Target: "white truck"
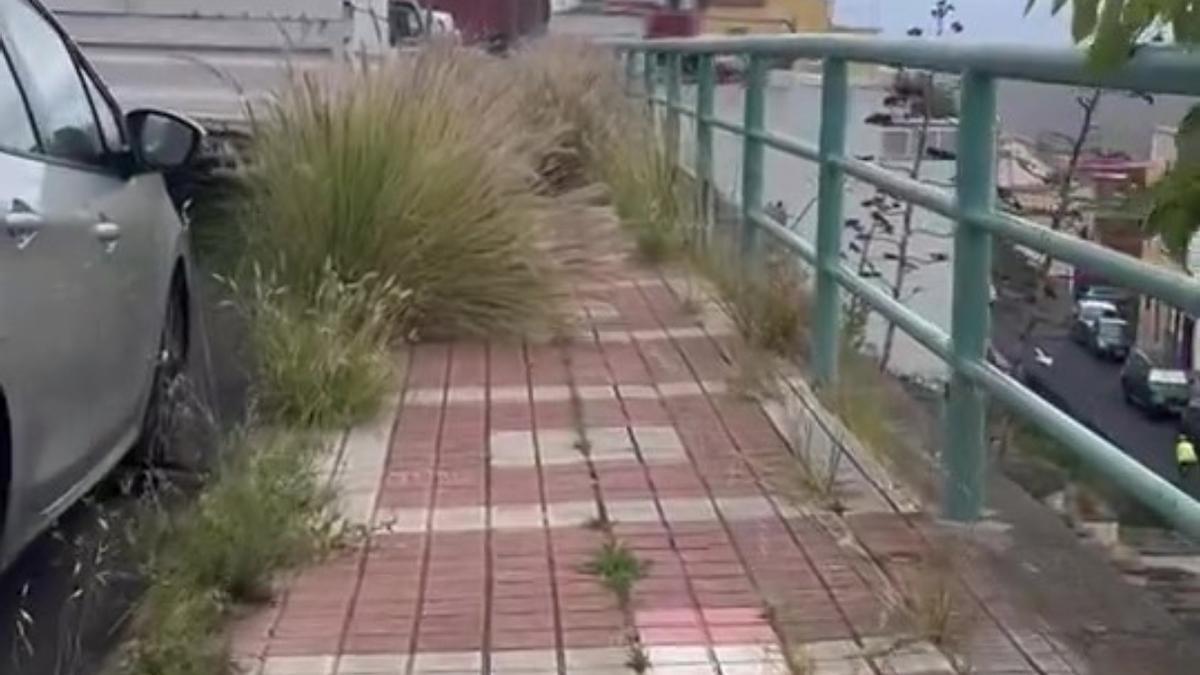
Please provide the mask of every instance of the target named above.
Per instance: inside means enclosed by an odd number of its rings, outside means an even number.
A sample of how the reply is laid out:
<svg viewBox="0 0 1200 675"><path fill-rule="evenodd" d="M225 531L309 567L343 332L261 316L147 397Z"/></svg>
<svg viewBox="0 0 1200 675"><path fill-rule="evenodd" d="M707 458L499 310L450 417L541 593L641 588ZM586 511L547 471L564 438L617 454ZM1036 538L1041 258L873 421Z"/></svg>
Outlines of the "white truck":
<svg viewBox="0 0 1200 675"><path fill-rule="evenodd" d="M446 17L438 17L415 0L49 0L45 2L90 59L126 109L142 105L165 107L186 113L218 134L248 130L247 104L255 104L288 80L289 73L364 55L372 57L409 44L431 32L425 27L434 26L434 32L454 29Z"/></svg>

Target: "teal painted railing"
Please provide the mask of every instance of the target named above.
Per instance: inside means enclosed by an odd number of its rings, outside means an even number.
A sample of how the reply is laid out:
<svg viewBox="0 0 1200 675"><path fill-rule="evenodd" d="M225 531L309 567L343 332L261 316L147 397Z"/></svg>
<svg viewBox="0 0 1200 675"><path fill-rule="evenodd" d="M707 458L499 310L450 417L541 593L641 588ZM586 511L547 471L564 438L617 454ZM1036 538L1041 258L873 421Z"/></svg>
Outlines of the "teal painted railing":
<svg viewBox="0 0 1200 675"><path fill-rule="evenodd" d="M1122 69L1101 74L1088 68L1083 54L1075 50L1024 46L982 46L841 36L776 36L609 42L624 59L631 95L641 66L641 90L651 109L664 108L667 151L677 158L681 116L693 117L695 133L694 171L706 190L712 185L714 128L742 137L741 244L745 253L753 250L762 231L815 268L814 366L818 380L827 383L837 380L842 288L851 292L949 365L951 373L943 455L944 511L949 518L966 521L978 519L983 506L986 463L986 397L990 395L1072 449L1088 465L1192 537L1200 540L1200 503L985 361L990 325L989 281L992 237L999 236L1099 274L1132 290L1158 298L1200 317L1200 283L1095 244L995 209L996 80L1001 78L1152 93L1200 95L1200 54L1165 48L1144 48ZM961 76L956 190L947 191L846 155L848 62L897 66ZM860 276L840 261L846 175L954 221L951 328L949 334ZM769 62L813 58L823 62L820 131L817 144L770 131L764 124L764 98ZM819 163L818 212L815 247L763 213L764 149L768 148ZM715 57L738 56L745 65L743 119L740 123L714 116ZM697 63L695 108L680 104L681 64L684 58ZM666 96L657 95L659 80L665 80Z"/></svg>

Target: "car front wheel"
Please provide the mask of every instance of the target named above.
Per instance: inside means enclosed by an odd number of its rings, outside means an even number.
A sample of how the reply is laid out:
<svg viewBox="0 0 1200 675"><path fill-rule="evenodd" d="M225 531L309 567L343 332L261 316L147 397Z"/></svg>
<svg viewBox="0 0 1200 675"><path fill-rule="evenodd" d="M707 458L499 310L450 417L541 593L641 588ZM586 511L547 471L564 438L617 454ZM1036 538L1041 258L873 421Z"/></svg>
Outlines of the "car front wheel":
<svg viewBox="0 0 1200 675"><path fill-rule="evenodd" d="M161 332L149 399L143 422L141 434L134 458L137 462L149 466L160 466L169 464L172 448L176 437L185 396L185 381L188 347L188 322L183 287L177 283L167 307Z"/></svg>

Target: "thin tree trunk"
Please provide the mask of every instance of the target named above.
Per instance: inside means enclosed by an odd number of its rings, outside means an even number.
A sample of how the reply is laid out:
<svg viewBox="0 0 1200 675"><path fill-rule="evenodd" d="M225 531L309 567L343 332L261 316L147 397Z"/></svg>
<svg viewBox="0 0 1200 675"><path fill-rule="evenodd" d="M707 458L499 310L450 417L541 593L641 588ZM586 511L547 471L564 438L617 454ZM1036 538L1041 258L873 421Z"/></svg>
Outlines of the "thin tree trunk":
<svg viewBox="0 0 1200 675"><path fill-rule="evenodd" d="M1103 92L1097 87L1088 98L1081 101L1083 115L1080 127L1073 142L1070 155L1056 197L1057 201L1049 225L1050 230L1061 231L1071 210L1072 196L1078 165L1091 130L1093 120ZM1052 280L1048 278L1053 259L1045 254L1036 272L1032 296L1024 300L1017 353L1012 361L1012 369L1018 372L1022 369L1028 343L1041 320L1037 310L1042 297L1052 297ZM999 448L1002 456L1012 440L1014 418L1012 414L1001 415L1001 423Z"/></svg>
<svg viewBox="0 0 1200 675"><path fill-rule="evenodd" d="M890 289L892 297L897 300L901 299L907 278L910 241L913 234L913 223L915 212L915 205L910 201L906 206L903 217L901 233L897 246L897 254L896 269ZM913 179L919 181L928 145L928 137L932 116L932 98L935 92L934 78L931 72L925 86L922 104L922 120L918 132L916 154L908 175ZM895 322L888 321L879 364L880 370L886 371L892 354L896 330Z"/></svg>
<svg viewBox="0 0 1200 675"><path fill-rule="evenodd" d="M1102 89L1095 89L1087 100L1082 101L1083 115L1080 128L1074 140L1069 158L1057 196L1056 207L1051 219L1049 226L1052 231L1061 231L1070 213L1072 201L1071 194L1073 190L1079 162L1090 133L1092 122L1102 94ZM1028 299L1025 305L1026 311L1021 323L1022 327L1019 344L1021 349L1016 358L1016 364L1020 366L1025 350L1026 344L1040 321L1037 311L1037 305L1042 298L1053 297L1053 281L1048 276L1053 263L1053 257L1044 255L1034 280L1035 286L1034 297Z"/></svg>

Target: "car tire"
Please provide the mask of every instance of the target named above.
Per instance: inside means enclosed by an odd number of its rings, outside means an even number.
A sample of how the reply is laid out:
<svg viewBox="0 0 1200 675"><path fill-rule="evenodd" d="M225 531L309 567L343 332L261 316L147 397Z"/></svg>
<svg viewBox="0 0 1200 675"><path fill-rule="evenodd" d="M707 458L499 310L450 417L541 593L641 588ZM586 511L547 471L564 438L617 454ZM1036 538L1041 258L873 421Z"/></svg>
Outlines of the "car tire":
<svg viewBox="0 0 1200 675"><path fill-rule="evenodd" d="M146 467L161 467L171 465L171 452L179 427L185 389L184 379L187 371L188 343L188 325L186 291L180 281L173 285L164 317L149 398L144 416L139 440L132 456L136 463Z"/></svg>

